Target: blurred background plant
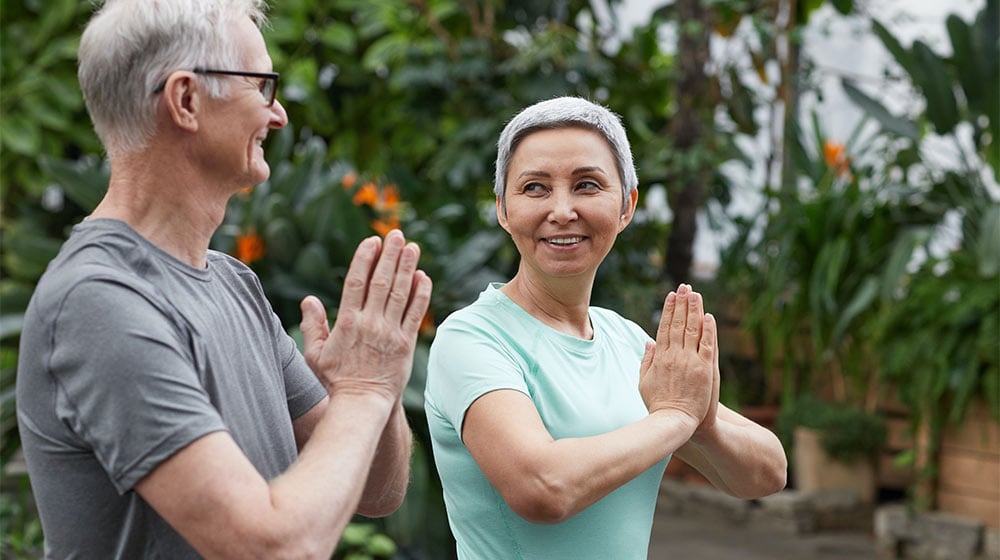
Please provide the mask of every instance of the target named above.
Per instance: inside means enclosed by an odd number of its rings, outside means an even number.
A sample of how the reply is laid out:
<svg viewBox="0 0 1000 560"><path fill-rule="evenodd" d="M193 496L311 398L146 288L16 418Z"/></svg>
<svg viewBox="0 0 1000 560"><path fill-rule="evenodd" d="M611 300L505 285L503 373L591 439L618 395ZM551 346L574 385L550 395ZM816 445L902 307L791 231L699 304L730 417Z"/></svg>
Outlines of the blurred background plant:
<svg viewBox="0 0 1000 560"><path fill-rule="evenodd" d="M921 40L905 47L877 20L870 27L897 63L884 79L909 84L920 106L895 115L864 85L845 78L841 87L864 114L846 142L833 139L826 116L798 108L800 97L815 90L816 68L801 54L803 29L821 8L866 19L867 11L850 0L677 0L651 12L648 20L626 31L614 13L623 2L593 3L586 0L469 2L460 0L287 0L273 5L266 36L292 125L272 133L267 145L271 179L235 197L211 246L235 255L256 270L283 324L297 337L298 302L306 293L320 296L335 319L343 273L359 240L397 226L422 246L421 265L436 283L404 402L416 435L413 480L404 508L384 520L356 519L341 557L450 558L454 553L422 412L426 354L436 323L475 298L487 282L507 280L517 265L517 254L493 216L492 175L496 135L517 109L545 97L581 94L621 113L632 142L642 187L639 213L600 270L593 303L619 310L652 331L663 295L679 281L695 282L711 306L732 314L753 349L741 357L725 344L724 399L733 407L791 402L812 394L874 412L888 392L906 404L914 424L958 422L968 401L986 399L998 420L998 246L997 173L997 0L987 0L975 21L947 18L952 55L939 55ZM4 551L29 556L42 545L26 477L8 469L18 447L12 392L22 314L38 277L74 225L98 202L109 171L85 113L75 79L75 44L93 6L71 0L2 0L0 119L0 243L0 457ZM719 230L730 240L714 273L697 270L691 254L699 224ZM942 139L956 146L959 165L944 170L928 152ZM734 198L749 191L760 197L762 210L744 218L732 211ZM384 535L396 546L392 553L365 548ZM765 154L745 150L748 140L764 136ZM765 167L763 182L746 171Z"/></svg>

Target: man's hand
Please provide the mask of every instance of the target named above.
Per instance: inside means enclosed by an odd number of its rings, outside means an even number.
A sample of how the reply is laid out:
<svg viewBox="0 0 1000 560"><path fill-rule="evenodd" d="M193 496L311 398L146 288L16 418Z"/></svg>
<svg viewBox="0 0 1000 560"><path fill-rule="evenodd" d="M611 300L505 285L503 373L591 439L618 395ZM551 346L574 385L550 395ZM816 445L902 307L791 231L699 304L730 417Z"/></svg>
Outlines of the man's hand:
<svg viewBox="0 0 1000 560"><path fill-rule="evenodd" d="M701 296L691 290L690 286L682 284L676 293L672 292L666 297L656 336L656 342L647 344L640 371L640 393L650 413L660 410L676 410L692 418L691 428L702 425L709 413L714 417L717 398L717 368L712 365L716 359L717 331L713 316L704 314Z"/></svg>
<svg viewBox="0 0 1000 560"><path fill-rule="evenodd" d="M382 242L377 236L366 239L358 247L346 275L341 303L333 329L329 329L323 305L315 296L307 296L301 303L303 318L301 324L307 362L332 395L339 393L373 393L397 401L409 378L418 330L429 303L431 291L431 280L424 272L416 269L420 253L416 244L406 242L401 232L393 229Z"/></svg>

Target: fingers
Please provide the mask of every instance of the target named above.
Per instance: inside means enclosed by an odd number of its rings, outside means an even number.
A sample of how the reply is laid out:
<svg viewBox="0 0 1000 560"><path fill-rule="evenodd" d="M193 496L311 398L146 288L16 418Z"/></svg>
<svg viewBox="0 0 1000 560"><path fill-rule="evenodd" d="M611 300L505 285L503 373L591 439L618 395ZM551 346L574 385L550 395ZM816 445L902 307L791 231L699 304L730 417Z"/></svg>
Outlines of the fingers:
<svg viewBox="0 0 1000 560"><path fill-rule="evenodd" d="M672 322L675 310L677 295L673 290L666 295L656 334L656 344L663 350L669 349L669 329Z"/></svg>
<svg viewBox="0 0 1000 560"><path fill-rule="evenodd" d="M393 287L397 270L400 263L400 257L406 244L403 234L397 230L393 230L386 234L376 265L369 281L368 293L364 305L378 312L384 311L386 307L386 301ZM396 316L397 320L402 312L401 308ZM409 279L406 283L406 288L410 287Z"/></svg>
<svg viewBox="0 0 1000 560"><path fill-rule="evenodd" d="M700 294L695 292L691 292L688 297L688 314L686 319L686 323L684 341L684 347L697 349L702 335L702 325L704 318L703 300Z"/></svg>
<svg viewBox="0 0 1000 560"><path fill-rule="evenodd" d="M676 298L676 303L674 309L673 316L669 326L668 347L683 348L685 340L685 330L687 326L688 316L689 312L688 308L691 297L691 288L686 284L681 284L678 288Z"/></svg>
<svg viewBox="0 0 1000 560"><path fill-rule="evenodd" d="M408 294L410 298L402 321L402 325L404 332L407 336L415 337L426 313L429 305L432 289L432 282L429 276L421 270L419 270L412 274L412 284Z"/></svg>
<svg viewBox="0 0 1000 560"><path fill-rule="evenodd" d="M348 269L345 279L341 299L341 311L360 310L365 303L369 281L375 262L379 255L382 243L379 237L369 237L361 242L356 250Z"/></svg>
<svg viewBox="0 0 1000 560"><path fill-rule="evenodd" d="M717 325L713 315L707 313L702 320L702 334L698 350L701 358L710 363L714 361L714 367L716 374L719 370L718 363L717 334Z"/></svg>
<svg viewBox="0 0 1000 560"><path fill-rule="evenodd" d="M399 260L387 299L384 303L384 307L387 319L394 324L399 322L412 300L413 291L418 285L415 273L420 254L419 247L414 243L407 243L402 249L399 256ZM378 300L374 300L372 305L377 305ZM380 270L376 270L377 275Z"/></svg>

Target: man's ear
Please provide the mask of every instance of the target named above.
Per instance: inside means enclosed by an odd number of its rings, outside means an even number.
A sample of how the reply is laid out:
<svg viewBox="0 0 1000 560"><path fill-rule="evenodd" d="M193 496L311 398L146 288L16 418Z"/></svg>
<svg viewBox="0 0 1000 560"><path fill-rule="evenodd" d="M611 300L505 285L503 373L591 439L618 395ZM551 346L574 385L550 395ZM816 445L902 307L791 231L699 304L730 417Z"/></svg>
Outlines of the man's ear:
<svg viewBox="0 0 1000 560"><path fill-rule="evenodd" d="M624 230L627 225L632 221L637 206L638 192L638 187L631 190L631 192L626 202L624 210L621 216L618 231L619 233Z"/></svg>
<svg viewBox="0 0 1000 560"><path fill-rule="evenodd" d="M162 95L165 107L174 125L183 130L190 132L197 132L199 112L202 107L202 101L205 93L193 73L180 71L172 74L166 81Z"/></svg>
<svg viewBox="0 0 1000 560"><path fill-rule="evenodd" d="M510 233L507 219L506 210L504 207L501 197L497 196L496 199L496 211L499 225L506 231Z"/></svg>

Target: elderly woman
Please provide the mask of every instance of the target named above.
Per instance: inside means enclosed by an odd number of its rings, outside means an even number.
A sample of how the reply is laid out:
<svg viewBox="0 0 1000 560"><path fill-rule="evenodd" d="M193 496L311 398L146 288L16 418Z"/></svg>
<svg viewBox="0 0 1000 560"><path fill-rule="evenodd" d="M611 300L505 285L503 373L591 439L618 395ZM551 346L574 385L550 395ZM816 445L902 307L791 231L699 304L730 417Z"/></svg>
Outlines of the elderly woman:
<svg viewBox="0 0 1000 560"><path fill-rule="evenodd" d="M607 309L590 306L596 271L636 209L638 183L626 134L616 115L584 99L565 97L533 104L511 120L499 138L495 187L498 222L511 236L521 256L518 272L508 283L489 285L475 303L451 315L439 328L430 355L426 396L426 410L449 518L461 559L645 559L659 484L667 462L674 455L696 468L723 491L740 498L759 498L784 487L787 463L780 443L772 433L718 403L719 375L716 323L703 309L702 297L685 284L666 296L655 342L636 324Z"/></svg>

